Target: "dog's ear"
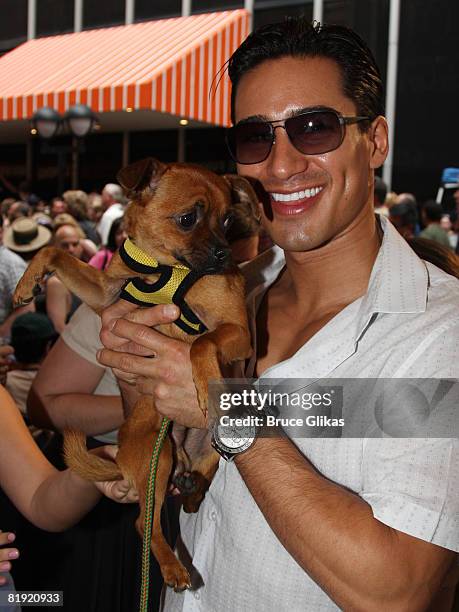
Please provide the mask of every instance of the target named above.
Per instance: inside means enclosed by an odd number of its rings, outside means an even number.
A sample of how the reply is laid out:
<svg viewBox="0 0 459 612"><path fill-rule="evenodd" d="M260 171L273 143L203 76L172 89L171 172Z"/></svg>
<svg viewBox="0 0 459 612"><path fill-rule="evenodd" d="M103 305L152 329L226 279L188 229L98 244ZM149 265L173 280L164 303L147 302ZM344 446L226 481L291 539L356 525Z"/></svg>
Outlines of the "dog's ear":
<svg viewBox="0 0 459 612"><path fill-rule="evenodd" d="M148 187L154 191L161 177L164 173L167 167L165 164L151 157L135 162L121 169L116 176L119 183L123 188L128 196L136 195Z"/></svg>
<svg viewBox="0 0 459 612"><path fill-rule="evenodd" d="M258 224L260 220L259 203L261 199L258 191L261 186L257 180L234 174L227 174L222 176L231 187L232 194L233 208L241 214L247 217L252 217Z"/></svg>

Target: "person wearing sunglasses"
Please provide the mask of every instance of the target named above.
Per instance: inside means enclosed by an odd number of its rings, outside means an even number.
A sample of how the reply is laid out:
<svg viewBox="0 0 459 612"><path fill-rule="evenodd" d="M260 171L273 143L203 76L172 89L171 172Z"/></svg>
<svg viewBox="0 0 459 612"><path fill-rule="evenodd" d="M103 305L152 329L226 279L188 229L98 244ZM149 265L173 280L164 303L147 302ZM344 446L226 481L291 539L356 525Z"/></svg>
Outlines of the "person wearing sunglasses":
<svg viewBox="0 0 459 612"><path fill-rule="evenodd" d="M458 280L418 258L388 220L373 213L374 171L382 165L388 152L388 129L383 113L381 77L370 50L358 35L345 27L312 23L300 17L256 29L230 58L228 70L232 85L232 126L226 139L239 174L249 177L259 189L261 222L276 246L245 266L254 351L251 360L236 372L268 386L270 379L287 380L301 388L308 380L339 379L344 392L360 380L384 378L459 379ZM183 593L166 592L164 611L193 610L308 611L345 609L366 611L448 609L454 589L456 554L459 550L459 448L452 421L450 438L410 438L384 423L364 397L365 417L380 434L364 438L367 428L347 437L323 426L296 437L291 431L279 437L242 433L226 441L217 427L212 428L212 443L223 458L197 515L181 515L180 557L193 565L194 588ZM149 327L172 321L178 314L161 307L139 310L121 300L103 313L101 363L114 368L126 399L135 400L134 380L154 396L156 409L184 427L204 429L208 424L197 404L189 357L189 346L167 338ZM445 386L424 401L441 417Z"/></svg>

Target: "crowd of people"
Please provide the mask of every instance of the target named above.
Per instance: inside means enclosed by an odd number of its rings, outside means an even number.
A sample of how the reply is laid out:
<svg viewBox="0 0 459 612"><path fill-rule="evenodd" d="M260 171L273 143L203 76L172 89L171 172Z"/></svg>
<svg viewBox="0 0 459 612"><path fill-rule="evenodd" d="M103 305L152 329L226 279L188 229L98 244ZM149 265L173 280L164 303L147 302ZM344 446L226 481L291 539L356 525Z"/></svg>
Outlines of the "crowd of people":
<svg viewBox="0 0 459 612"><path fill-rule="evenodd" d="M230 73L234 89L233 120L243 126L262 116L265 151L247 148L248 158L238 162L238 171L260 181L273 198L271 215L261 206L263 227L277 248L257 257L268 245L257 224L232 227L231 242L236 263L256 260L246 268L254 335L258 335L257 356L246 365L245 376L256 377L269 369L283 376L319 377L333 369L343 377L403 375L454 378L455 320L452 315L459 274L459 188L454 194L456 209L448 215L433 200L419 206L413 193L388 193L382 180L376 176L373 193L366 194L367 179L384 161L387 151L387 126L381 112L380 75L365 45L345 28L311 26L294 20L266 27L262 38L252 35L231 60ZM457 498L452 484L437 488L457 467L457 446L449 440L420 446L412 439L402 448L371 443L364 452L358 440L291 440L261 439L232 465L224 463L197 517L182 517L180 542L204 578L189 594L167 593L165 610L282 610L381 609L425 609L445 582L457 545L457 534L453 535ZM18 435L28 450L15 471L41 469L25 502L12 476L1 486L27 519L45 529L69 527L95 504L100 494L61 470L60 432L69 427L86 432L90 449L113 443L124 416L122 400L123 354L110 333L101 357L101 320L53 275L45 280L42 293L30 304L13 310L13 290L32 257L42 248L51 244L103 271L128 233L123 220L127 203L118 184L107 184L100 195L71 189L47 203L24 188L19 199L6 199L1 203L0 258L0 381L11 434ZM48 556L62 561L29 582L38 556L26 549L29 565L16 579L21 588L63 588L69 610L126 612L137 604L140 568L140 542L133 526L136 509L104 500L60 541L22 524L11 506L1 520L18 526L18 539L31 532L30 549L38 542L49 548ZM189 426L196 405L187 349L165 355L172 341L147 328L169 321L166 311L160 307L141 312L135 325L148 325L142 336L143 368L154 368L160 358L176 376L160 383L176 386L174 397L194 398L183 407L183 427ZM365 122L373 128L350 125L332 145L294 140L292 107ZM281 210L313 183L330 190L321 213L311 213L312 230L299 207L297 226L292 226L293 213ZM0 588L11 580L7 573L19 550L0 548ZM152 565L152 610L159 606L161 579L156 565ZM344 58L350 50L365 67L357 76ZM43 508L35 515L28 502L39 489ZM61 523L49 508L60 494ZM104 320L127 313L116 303ZM169 498L166 519L176 516L176 502ZM343 90L339 70L357 86ZM25 425L48 460L30 445ZM426 356L416 342L422 336L425 347L438 349ZM124 483L113 499L131 495ZM157 408L168 416L167 397ZM158 359L149 359L151 346L157 346ZM81 502L70 510L78 493ZM13 400L22 415L19 422Z"/></svg>

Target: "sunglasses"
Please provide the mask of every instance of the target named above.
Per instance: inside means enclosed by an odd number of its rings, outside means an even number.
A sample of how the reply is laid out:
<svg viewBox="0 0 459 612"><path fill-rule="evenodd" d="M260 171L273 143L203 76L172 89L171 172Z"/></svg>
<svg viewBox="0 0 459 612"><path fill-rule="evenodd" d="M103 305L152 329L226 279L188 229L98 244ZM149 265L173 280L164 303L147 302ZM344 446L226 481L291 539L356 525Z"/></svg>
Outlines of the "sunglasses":
<svg viewBox="0 0 459 612"><path fill-rule="evenodd" d="M296 115L283 121L247 121L238 123L227 131L226 139L228 148L232 159L239 164L254 164L262 162L268 158L275 140L275 129L281 128L285 130L292 145L300 152L307 155L314 155L326 153L336 149L342 144L345 134L345 126L365 121L372 121L369 117L360 116L344 117L334 110L313 110Z"/></svg>

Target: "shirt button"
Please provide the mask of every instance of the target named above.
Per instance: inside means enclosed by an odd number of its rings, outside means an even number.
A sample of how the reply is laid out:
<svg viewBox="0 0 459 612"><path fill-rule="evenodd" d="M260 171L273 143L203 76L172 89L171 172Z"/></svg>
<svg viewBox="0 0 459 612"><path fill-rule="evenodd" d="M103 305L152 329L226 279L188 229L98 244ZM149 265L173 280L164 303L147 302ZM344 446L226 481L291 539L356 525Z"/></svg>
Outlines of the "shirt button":
<svg viewBox="0 0 459 612"><path fill-rule="evenodd" d="M196 590L193 594L195 599L198 600L200 600L200 593L197 591Z"/></svg>
<svg viewBox="0 0 459 612"><path fill-rule="evenodd" d="M215 511L211 511L209 517L210 515L210 519L214 522L217 522L217 513Z"/></svg>

